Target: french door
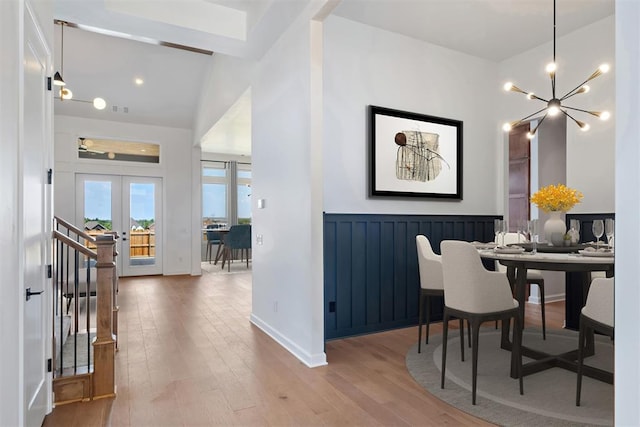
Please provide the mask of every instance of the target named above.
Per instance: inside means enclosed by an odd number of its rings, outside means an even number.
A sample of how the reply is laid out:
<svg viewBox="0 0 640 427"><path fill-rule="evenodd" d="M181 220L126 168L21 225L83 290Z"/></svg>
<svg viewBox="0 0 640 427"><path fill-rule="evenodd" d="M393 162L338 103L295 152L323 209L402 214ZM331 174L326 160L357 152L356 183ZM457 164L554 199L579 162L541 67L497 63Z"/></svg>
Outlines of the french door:
<svg viewBox="0 0 640 427"><path fill-rule="evenodd" d="M78 174L76 178L76 192L78 199L76 205L76 224L90 234L95 235L110 231L117 231L120 236L116 244L118 251L118 260L117 267L119 276L131 276L163 274L162 257L162 179L153 177L141 177L110 175L100 175Z"/></svg>

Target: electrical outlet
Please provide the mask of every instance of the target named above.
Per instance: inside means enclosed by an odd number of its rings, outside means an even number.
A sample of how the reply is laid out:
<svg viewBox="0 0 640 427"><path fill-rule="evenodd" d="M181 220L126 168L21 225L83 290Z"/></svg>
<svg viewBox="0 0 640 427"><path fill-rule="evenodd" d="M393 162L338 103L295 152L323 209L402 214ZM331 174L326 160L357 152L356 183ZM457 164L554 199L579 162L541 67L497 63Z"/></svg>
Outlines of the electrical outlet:
<svg viewBox="0 0 640 427"><path fill-rule="evenodd" d="M261 234L257 234L256 236L256 240L258 245L263 245L263 235Z"/></svg>

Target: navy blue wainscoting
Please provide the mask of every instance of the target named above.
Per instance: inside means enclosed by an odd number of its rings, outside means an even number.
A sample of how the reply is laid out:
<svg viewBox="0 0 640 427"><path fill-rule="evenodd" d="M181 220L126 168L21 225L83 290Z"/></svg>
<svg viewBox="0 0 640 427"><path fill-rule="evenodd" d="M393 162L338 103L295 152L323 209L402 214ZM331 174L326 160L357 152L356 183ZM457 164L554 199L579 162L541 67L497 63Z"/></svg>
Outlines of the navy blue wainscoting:
<svg viewBox="0 0 640 427"><path fill-rule="evenodd" d="M579 318L581 310L585 303L590 283L590 275L586 273L573 272L575 273L566 273L565 290L565 328L579 330ZM615 214L611 213L606 214L598 213L592 214L567 214L566 219L567 227L569 227L571 219L576 219L580 221L580 242L584 243L596 240L592 231L592 225L594 220L598 219L615 218ZM600 239L606 242L606 235Z"/></svg>
<svg viewBox="0 0 640 427"><path fill-rule="evenodd" d="M340 214L324 213L324 278L325 340L415 325L418 321L418 298L420 289L415 238L419 234L424 234L429 238L436 253L440 253L440 241L448 239L475 241L494 241L493 219L502 217L487 215L449 215L443 216L423 215ZM442 320L442 299L432 298L432 320Z"/></svg>

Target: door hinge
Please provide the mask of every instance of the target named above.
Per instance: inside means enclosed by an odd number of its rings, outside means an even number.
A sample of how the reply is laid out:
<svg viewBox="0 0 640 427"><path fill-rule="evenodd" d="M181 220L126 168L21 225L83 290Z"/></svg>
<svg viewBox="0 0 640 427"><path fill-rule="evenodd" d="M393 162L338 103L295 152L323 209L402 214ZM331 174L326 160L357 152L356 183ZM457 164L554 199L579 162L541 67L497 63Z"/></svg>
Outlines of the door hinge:
<svg viewBox="0 0 640 427"><path fill-rule="evenodd" d="M47 372L52 372L52 358L48 358L47 361Z"/></svg>
<svg viewBox="0 0 640 427"><path fill-rule="evenodd" d="M52 79L51 77L47 77L47 90L50 91L52 90Z"/></svg>
<svg viewBox="0 0 640 427"><path fill-rule="evenodd" d="M52 278L52 265L50 264L49 263L46 267L46 272L47 278Z"/></svg>
<svg viewBox="0 0 640 427"><path fill-rule="evenodd" d="M47 184L52 184L52 170L50 167L47 172Z"/></svg>

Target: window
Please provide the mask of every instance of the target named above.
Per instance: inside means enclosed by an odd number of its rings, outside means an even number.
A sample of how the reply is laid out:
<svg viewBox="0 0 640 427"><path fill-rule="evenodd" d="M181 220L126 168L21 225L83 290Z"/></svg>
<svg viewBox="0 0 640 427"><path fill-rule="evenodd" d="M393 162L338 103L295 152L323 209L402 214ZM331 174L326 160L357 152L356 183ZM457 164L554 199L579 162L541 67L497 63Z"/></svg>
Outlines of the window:
<svg viewBox="0 0 640 427"><path fill-rule="evenodd" d="M204 161L202 168L202 223L203 229L214 223L222 227L234 224L251 224L251 165L244 163L216 161Z"/></svg>
<svg viewBox="0 0 640 427"><path fill-rule="evenodd" d="M237 172L237 204L238 224L251 224L251 174L250 165L243 164L239 164Z"/></svg>
<svg viewBox="0 0 640 427"><path fill-rule="evenodd" d="M207 162L203 164L202 173L202 224L204 229L211 224L217 224L223 227L227 225L228 221L227 216L227 186L226 171L224 162Z"/></svg>

